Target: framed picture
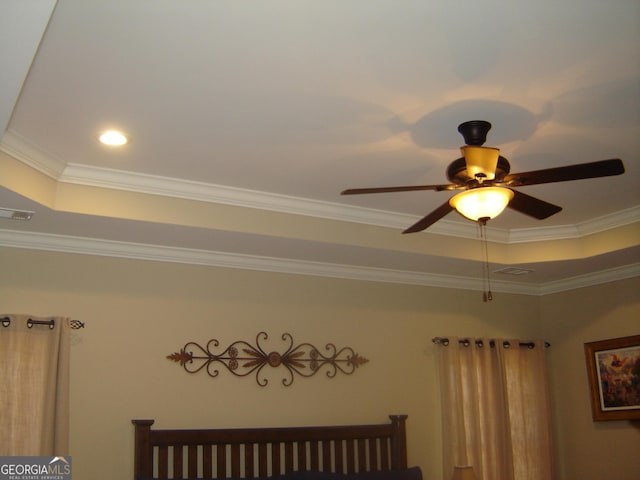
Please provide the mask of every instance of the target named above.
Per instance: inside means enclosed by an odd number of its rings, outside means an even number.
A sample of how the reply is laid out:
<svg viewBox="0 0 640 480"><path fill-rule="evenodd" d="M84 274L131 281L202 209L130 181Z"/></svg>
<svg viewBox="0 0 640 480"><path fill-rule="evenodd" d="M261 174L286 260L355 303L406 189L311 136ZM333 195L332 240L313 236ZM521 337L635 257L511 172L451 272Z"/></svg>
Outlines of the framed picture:
<svg viewBox="0 0 640 480"><path fill-rule="evenodd" d="M624 420L635 420L640 419L640 335L586 343L584 345L591 397L593 421Z"/></svg>

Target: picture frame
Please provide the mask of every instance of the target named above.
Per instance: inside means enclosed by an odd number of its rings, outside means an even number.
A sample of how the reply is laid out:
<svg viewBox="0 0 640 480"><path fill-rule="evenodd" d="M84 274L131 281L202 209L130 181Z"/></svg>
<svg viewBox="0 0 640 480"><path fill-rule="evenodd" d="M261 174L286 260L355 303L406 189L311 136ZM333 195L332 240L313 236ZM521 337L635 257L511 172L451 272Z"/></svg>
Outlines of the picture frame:
<svg viewBox="0 0 640 480"><path fill-rule="evenodd" d="M593 421L630 420L640 420L640 335L584 343L592 411Z"/></svg>

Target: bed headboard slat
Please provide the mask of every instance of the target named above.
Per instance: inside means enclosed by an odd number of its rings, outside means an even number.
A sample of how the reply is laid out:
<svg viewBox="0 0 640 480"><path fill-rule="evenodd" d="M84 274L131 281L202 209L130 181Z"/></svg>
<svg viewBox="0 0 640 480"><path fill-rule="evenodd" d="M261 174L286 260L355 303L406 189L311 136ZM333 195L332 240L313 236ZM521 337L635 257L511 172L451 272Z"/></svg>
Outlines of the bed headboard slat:
<svg viewBox="0 0 640 480"><path fill-rule="evenodd" d="M212 478L212 447L204 445L203 448L203 461L202 459L203 477L206 478Z"/></svg>
<svg viewBox="0 0 640 480"><path fill-rule="evenodd" d="M402 470L407 468L406 431L406 415L391 415L391 423L372 425L221 429L188 429L180 430L152 429L153 420L133 420L135 427L134 480L168 479L189 479L202 478L212 480L231 478L262 478L294 471L309 470L349 473L368 471Z"/></svg>
<svg viewBox="0 0 640 480"><path fill-rule="evenodd" d="M173 448L173 478L180 478L183 473L183 453L184 451L181 445Z"/></svg>
<svg viewBox="0 0 640 480"><path fill-rule="evenodd" d="M168 478L168 446L160 446L158 454L158 462L159 478L163 480Z"/></svg>
<svg viewBox="0 0 640 480"><path fill-rule="evenodd" d="M227 472L227 462L226 447L217 446L216 451L216 455L217 463L216 461L217 468L217 472ZM213 471L211 475L213 476Z"/></svg>
<svg viewBox="0 0 640 480"><path fill-rule="evenodd" d="M258 463L258 476L263 477L267 476L268 472L267 454L268 450L267 448L267 444L261 442L258 447L259 456Z"/></svg>

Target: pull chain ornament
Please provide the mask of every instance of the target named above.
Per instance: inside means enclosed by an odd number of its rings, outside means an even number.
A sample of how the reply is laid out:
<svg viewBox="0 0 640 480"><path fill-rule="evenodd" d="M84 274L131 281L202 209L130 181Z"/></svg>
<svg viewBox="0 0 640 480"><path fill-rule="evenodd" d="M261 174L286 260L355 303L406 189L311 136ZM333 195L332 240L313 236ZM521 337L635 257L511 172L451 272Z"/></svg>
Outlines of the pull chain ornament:
<svg viewBox="0 0 640 480"><path fill-rule="evenodd" d="M493 300L493 297L491 289L490 269L488 251L488 244L486 234L486 224L489 218L485 217L478 220L479 229L479 233L481 241L483 260L483 285L484 289L483 294L483 302L489 302Z"/></svg>

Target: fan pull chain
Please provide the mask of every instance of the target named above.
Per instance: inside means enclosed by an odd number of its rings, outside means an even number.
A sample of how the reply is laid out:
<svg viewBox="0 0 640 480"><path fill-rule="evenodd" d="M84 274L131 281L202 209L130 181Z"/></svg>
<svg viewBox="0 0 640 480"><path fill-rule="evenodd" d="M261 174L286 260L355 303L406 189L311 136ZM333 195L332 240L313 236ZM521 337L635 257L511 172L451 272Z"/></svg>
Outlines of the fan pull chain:
<svg viewBox="0 0 640 480"><path fill-rule="evenodd" d="M483 300L485 303L493 300L491 288L490 269L488 251L488 244L486 234L486 225L488 218L480 218L478 221L483 258Z"/></svg>

